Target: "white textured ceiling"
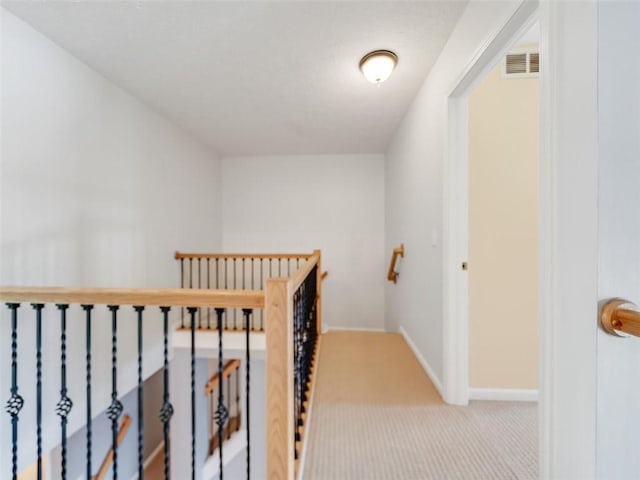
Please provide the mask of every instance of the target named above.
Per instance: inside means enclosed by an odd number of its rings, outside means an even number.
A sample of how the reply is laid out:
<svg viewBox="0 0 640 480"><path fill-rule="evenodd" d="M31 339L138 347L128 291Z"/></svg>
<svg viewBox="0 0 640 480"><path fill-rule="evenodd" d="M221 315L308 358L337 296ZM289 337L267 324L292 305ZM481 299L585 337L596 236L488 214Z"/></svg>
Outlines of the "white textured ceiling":
<svg viewBox="0 0 640 480"><path fill-rule="evenodd" d="M5 2L3 6L112 81L130 92L223 155L295 154L304 153L377 153L383 151L394 130L438 56L466 3L461 1L327 2L98 2ZM375 49L390 49L398 54L399 64L391 78L379 88L368 83L359 72L358 63L363 54Z"/></svg>

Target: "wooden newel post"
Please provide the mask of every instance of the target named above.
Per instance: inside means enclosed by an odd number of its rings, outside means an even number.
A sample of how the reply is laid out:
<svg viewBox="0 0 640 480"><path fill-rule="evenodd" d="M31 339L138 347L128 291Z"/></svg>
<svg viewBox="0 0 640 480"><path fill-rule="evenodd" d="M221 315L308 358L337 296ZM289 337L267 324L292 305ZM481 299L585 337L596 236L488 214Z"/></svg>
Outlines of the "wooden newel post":
<svg viewBox="0 0 640 480"><path fill-rule="evenodd" d="M294 480L294 379L293 356L293 307L292 286L288 279L275 278L266 281L265 309L266 339L267 422L266 430L267 440L267 480Z"/></svg>
<svg viewBox="0 0 640 480"><path fill-rule="evenodd" d="M321 261L321 250L314 250L314 254L317 254L318 258L317 265L317 283L316 281L317 297L316 315L317 321L317 334L320 335L322 334L322 284L323 280L322 275L323 275Z"/></svg>

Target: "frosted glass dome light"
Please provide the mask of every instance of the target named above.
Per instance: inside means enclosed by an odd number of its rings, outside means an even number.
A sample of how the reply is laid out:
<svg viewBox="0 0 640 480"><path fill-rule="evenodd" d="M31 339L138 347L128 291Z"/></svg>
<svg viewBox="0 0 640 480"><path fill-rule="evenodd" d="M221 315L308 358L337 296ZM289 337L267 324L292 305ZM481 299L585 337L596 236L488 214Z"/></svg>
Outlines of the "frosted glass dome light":
<svg viewBox="0 0 640 480"><path fill-rule="evenodd" d="M360 62L360 69L367 80L374 84L380 84L389 78L397 63L398 59L396 54L387 50L378 50L369 53L362 58Z"/></svg>

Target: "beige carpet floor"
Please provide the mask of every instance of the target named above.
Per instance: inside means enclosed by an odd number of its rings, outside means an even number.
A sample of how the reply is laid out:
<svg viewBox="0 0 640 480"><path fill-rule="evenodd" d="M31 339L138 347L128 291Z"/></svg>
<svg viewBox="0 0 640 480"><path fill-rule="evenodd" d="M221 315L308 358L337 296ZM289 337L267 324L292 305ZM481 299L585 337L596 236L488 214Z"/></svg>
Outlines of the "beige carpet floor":
<svg viewBox="0 0 640 480"><path fill-rule="evenodd" d="M537 409L535 404L504 402L474 402L468 407L454 407L444 404L402 337L396 334L349 332L328 332L322 338L303 480L399 480L538 479L537 456Z"/></svg>

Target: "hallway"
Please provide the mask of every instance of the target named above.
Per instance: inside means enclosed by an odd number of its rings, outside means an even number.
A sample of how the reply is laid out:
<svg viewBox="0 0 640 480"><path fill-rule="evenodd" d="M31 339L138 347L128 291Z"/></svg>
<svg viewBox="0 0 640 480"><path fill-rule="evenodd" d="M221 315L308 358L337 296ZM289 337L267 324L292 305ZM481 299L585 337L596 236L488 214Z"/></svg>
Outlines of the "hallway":
<svg viewBox="0 0 640 480"><path fill-rule="evenodd" d="M468 408L445 405L400 334L357 332L329 332L322 337L303 480L346 480L505 479L533 479L538 477L537 458L537 407L531 403L474 402Z"/></svg>

